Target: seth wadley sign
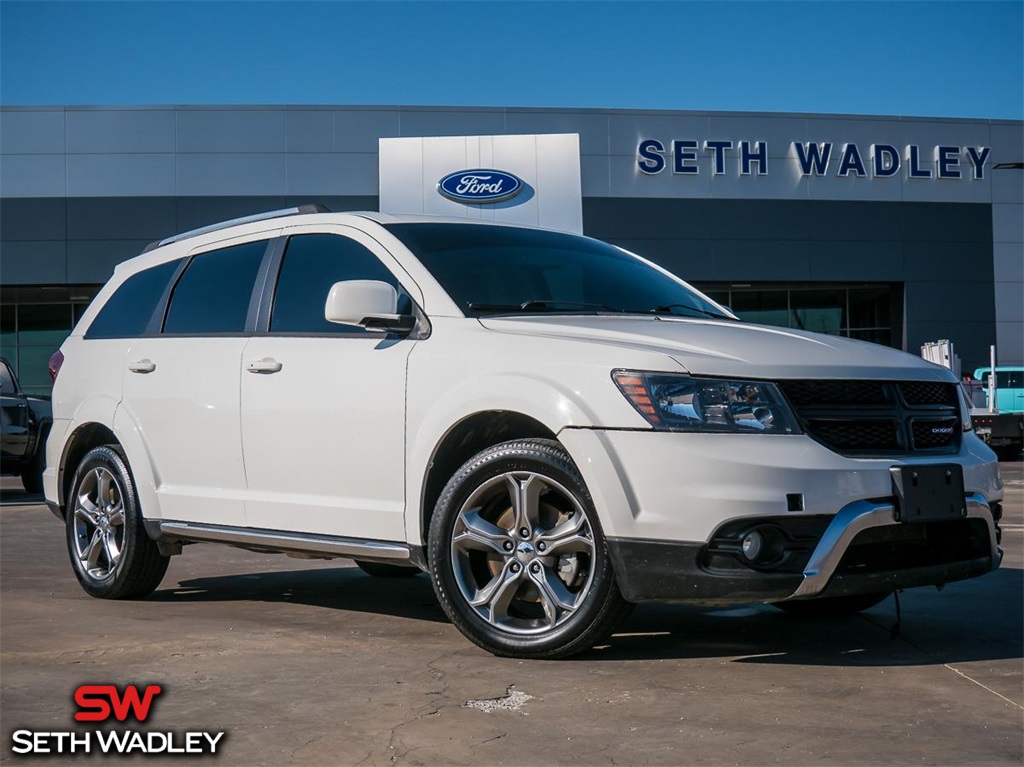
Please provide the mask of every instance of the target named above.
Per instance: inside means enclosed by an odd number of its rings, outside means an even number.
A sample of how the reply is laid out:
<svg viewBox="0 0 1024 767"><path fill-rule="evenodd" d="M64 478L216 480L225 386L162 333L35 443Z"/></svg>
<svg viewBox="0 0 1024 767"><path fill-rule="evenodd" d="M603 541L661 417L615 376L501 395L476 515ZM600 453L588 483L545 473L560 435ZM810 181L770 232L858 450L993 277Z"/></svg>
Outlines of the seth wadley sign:
<svg viewBox="0 0 1024 767"><path fill-rule="evenodd" d="M933 147L931 154L935 167L925 167L920 146L908 143L902 152L892 144L871 144L866 153L855 143L846 143L838 147L831 142L795 142L791 144L790 156L796 159L801 175L851 177L891 178L899 175L903 167L908 179L959 179L963 178L984 179L985 167L991 151L990 147L939 145ZM682 175L699 175L698 152L712 158L712 175L725 175L727 159L733 159L738 165L740 175L768 175L769 161L767 141L695 140L672 140L667 144L655 139L640 140L637 149L637 167L643 173L649 175L659 174L671 165L672 173Z"/></svg>

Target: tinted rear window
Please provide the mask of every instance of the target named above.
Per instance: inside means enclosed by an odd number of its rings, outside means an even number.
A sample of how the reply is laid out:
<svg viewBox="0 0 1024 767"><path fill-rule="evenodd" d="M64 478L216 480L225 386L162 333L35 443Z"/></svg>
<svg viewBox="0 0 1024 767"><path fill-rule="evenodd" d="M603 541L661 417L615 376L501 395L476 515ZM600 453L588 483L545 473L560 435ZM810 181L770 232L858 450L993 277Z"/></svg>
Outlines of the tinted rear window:
<svg viewBox="0 0 1024 767"><path fill-rule="evenodd" d="M270 324L271 333L365 333L361 327L328 322L324 316L324 306L330 289L335 282L351 280L374 280L386 282L396 288L401 296L401 288L396 279L374 254L362 245L348 238L334 235L304 235L293 237L289 240L277 282Z"/></svg>
<svg viewBox="0 0 1024 767"><path fill-rule="evenodd" d="M165 333L212 334L217 333L236 333L245 331L252 292L267 245L265 240L209 252L195 257L186 269L173 291L163 329Z"/></svg>
<svg viewBox="0 0 1024 767"><path fill-rule="evenodd" d="M134 274L121 285L99 311L85 334L85 339L120 338L138 336L144 334L160 299L180 264L180 259L161 264Z"/></svg>

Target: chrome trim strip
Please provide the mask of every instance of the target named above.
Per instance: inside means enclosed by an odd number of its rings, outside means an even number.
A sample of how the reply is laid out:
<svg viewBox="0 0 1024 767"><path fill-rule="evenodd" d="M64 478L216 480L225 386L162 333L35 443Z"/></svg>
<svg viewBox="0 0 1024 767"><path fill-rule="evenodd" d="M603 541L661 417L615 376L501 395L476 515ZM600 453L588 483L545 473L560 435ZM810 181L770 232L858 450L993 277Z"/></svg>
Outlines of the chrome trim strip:
<svg viewBox="0 0 1024 767"><path fill-rule="evenodd" d="M258 213L216 223L173 235L147 245L142 253L146 253L156 248L187 239L239 225L295 215L330 212L327 207L317 204L307 204L287 208Z"/></svg>
<svg viewBox="0 0 1024 767"><path fill-rule="evenodd" d="M404 543L354 539L321 535L182 522L172 522L158 521L161 536L173 539L206 542L216 542L240 546L256 546L284 552L292 551L352 558L367 558L406 561L411 558L410 548Z"/></svg>
<svg viewBox="0 0 1024 767"><path fill-rule="evenodd" d="M824 591L844 554L857 534L868 528L901 524L894 519L895 506L890 503L876 503L860 500L843 507L835 516L820 540L803 572L804 580L788 599L812 597ZM991 547L992 569L998 567L1001 558L996 542L995 526L989 505L980 493L971 493L966 496L966 517L984 519L988 525Z"/></svg>

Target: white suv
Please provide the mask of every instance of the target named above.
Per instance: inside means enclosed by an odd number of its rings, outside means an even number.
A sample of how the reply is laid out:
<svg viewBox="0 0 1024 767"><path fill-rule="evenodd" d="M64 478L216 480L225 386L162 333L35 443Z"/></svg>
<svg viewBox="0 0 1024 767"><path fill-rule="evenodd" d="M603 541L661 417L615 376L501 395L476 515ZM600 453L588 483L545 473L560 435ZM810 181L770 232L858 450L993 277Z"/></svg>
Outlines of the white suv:
<svg viewBox="0 0 1024 767"><path fill-rule="evenodd" d="M492 653L525 658L561 657L587 649L613 629L636 601L767 602L797 612L851 612L871 606L896 589L975 577L997 567L1001 487L994 455L975 434L953 374L900 351L843 338L740 323L730 311L654 264L601 241L562 233L488 223L301 208L256 216L169 238L119 267L54 358L53 421L44 480L47 503L65 523L72 567L84 590L98 598L136 598L152 592L183 543L212 542L314 558L351 557L369 574L391 576L429 572L442 609L467 637Z"/></svg>

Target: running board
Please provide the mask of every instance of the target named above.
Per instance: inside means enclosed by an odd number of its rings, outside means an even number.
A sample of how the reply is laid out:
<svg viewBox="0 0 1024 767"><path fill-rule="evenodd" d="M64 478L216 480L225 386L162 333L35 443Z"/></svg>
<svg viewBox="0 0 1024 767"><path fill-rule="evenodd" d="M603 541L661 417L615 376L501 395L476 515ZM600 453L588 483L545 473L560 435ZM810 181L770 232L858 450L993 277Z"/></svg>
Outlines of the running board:
<svg viewBox="0 0 1024 767"><path fill-rule="evenodd" d="M159 536L165 540L220 543L260 551L295 553L366 560L401 562L413 559L412 552L407 543L367 540L281 531L213 525L185 522L157 521L155 525L159 532Z"/></svg>

